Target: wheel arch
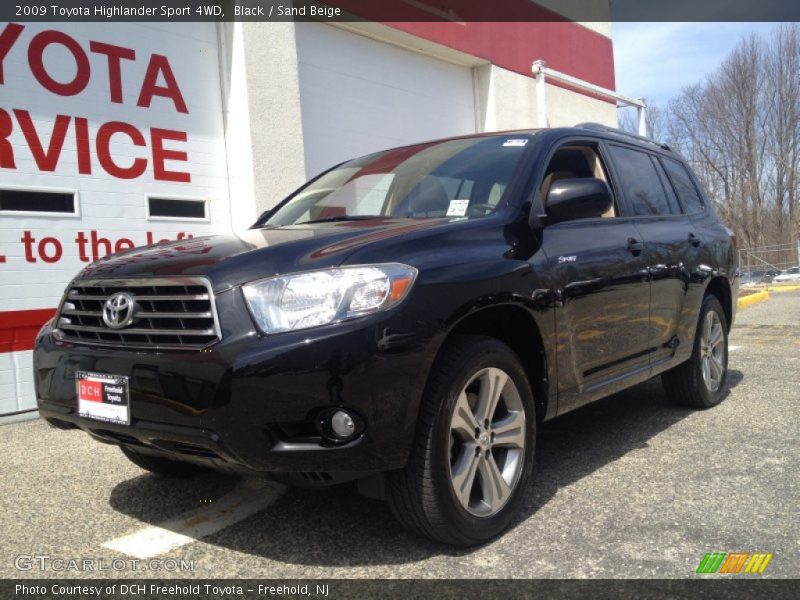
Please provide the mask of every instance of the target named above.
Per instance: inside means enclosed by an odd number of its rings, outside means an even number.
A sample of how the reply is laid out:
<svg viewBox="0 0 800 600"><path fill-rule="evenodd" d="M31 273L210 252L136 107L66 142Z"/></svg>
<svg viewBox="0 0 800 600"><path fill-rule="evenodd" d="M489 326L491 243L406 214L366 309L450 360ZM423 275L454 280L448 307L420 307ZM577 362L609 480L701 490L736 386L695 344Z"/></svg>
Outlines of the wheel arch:
<svg viewBox="0 0 800 600"><path fill-rule="evenodd" d="M530 382L536 406L536 414L538 422L550 418L555 414L555 402L551 403L550 398L547 351L540 327L535 318L527 309L520 305L511 303L505 303L485 307L471 312L461 318L452 325L439 349L439 354L453 336L464 335L485 335L500 340L509 346L520 359Z"/></svg>
<svg viewBox="0 0 800 600"><path fill-rule="evenodd" d="M727 327L729 332L732 324L733 314L733 305L732 290L729 280L723 276L715 276L709 282L706 287L705 295L713 295L718 299L725 313Z"/></svg>

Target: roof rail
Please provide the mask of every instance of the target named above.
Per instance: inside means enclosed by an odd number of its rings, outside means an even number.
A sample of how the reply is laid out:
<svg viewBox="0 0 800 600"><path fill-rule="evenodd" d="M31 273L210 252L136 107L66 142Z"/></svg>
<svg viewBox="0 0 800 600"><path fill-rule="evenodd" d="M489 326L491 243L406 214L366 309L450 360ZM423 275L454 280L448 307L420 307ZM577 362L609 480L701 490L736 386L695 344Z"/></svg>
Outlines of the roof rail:
<svg viewBox="0 0 800 600"><path fill-rule="evenodd" d="M594 122L583 122L574 126L578 128L615 134L621 136L631 138L643 142L655 145L666 150L670 150L670 147L665 143L646 137L642 136L617 128Z"/></svg>

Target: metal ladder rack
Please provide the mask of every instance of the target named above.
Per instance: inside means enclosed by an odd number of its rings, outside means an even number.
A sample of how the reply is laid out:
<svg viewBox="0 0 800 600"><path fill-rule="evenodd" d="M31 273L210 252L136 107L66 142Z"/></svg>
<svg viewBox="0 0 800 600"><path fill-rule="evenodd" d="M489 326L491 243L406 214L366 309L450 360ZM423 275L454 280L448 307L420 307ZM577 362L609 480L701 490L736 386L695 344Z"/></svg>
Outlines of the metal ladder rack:
<svg viewBox="0 0 800 600"><path fill-rule="evenodd" d="M646 110L647 106L644 98L630 98L614 91L588 82L567 74L548 68L544 60L535 60L532 65L532 71L535 76L537 111L537 121L540 126L548 126L546 96L546 79L548 78L566 85L616 102L618 106L636 106L638 115L638 132L641 137L647 138Z"/></svg>

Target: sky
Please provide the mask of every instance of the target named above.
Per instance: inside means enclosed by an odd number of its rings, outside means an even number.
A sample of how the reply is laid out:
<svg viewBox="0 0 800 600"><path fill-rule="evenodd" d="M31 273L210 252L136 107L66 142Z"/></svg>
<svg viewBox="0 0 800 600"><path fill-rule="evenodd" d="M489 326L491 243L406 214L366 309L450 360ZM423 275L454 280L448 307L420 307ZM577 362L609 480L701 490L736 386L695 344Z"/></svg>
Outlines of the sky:
<svg viewBox="0 0 800 600"><path fill-rule="evenodd" d="M655 23L631 22L615 22L612 29L616 75L616 91L632 98L644 97L648 103L662 106L679 93L683 87L700 82L718 66L741 39L752 33L765 34L777 27L774 23L659 22Z"/></svg>

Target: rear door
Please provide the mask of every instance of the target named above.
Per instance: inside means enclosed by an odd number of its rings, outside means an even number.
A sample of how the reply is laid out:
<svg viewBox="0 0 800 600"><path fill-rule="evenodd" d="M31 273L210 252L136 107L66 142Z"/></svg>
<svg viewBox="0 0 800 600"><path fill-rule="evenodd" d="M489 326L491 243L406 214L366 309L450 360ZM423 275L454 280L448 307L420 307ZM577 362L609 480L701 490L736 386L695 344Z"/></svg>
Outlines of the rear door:
<svg viewBox="0 0 800 600"><path fill-rule="evenodd" d="M659 160L680 203L683 211L690 218L692 226L689 233L691 246L687 248L688 254L686 259L687 269L690 273L687 285L687 294L678 329L678 336L681 343L678 349L679 358L690 356L697 325L698 314L706 288L708 278L715 273L721 273L728 277L730 281L735 281L737 255L728 230L720 221L707 201L696 179L682 162L670 157L661 155Z"/></svg>
<svg viewBox="0 0 800 600"><path fill-rule="evenodd" d="M687 295L689 281L697 264L698 250L702 242L689 218L684 212L657 154L624 145L610 144L609 151L625 197L625 212L631 217L644 242L644 257L651 282L648 344L650 351L650 362L654 367L673 358L679 346L691 343L692 336L688 338L680 329L684 311L688 310Z"/></svg>

